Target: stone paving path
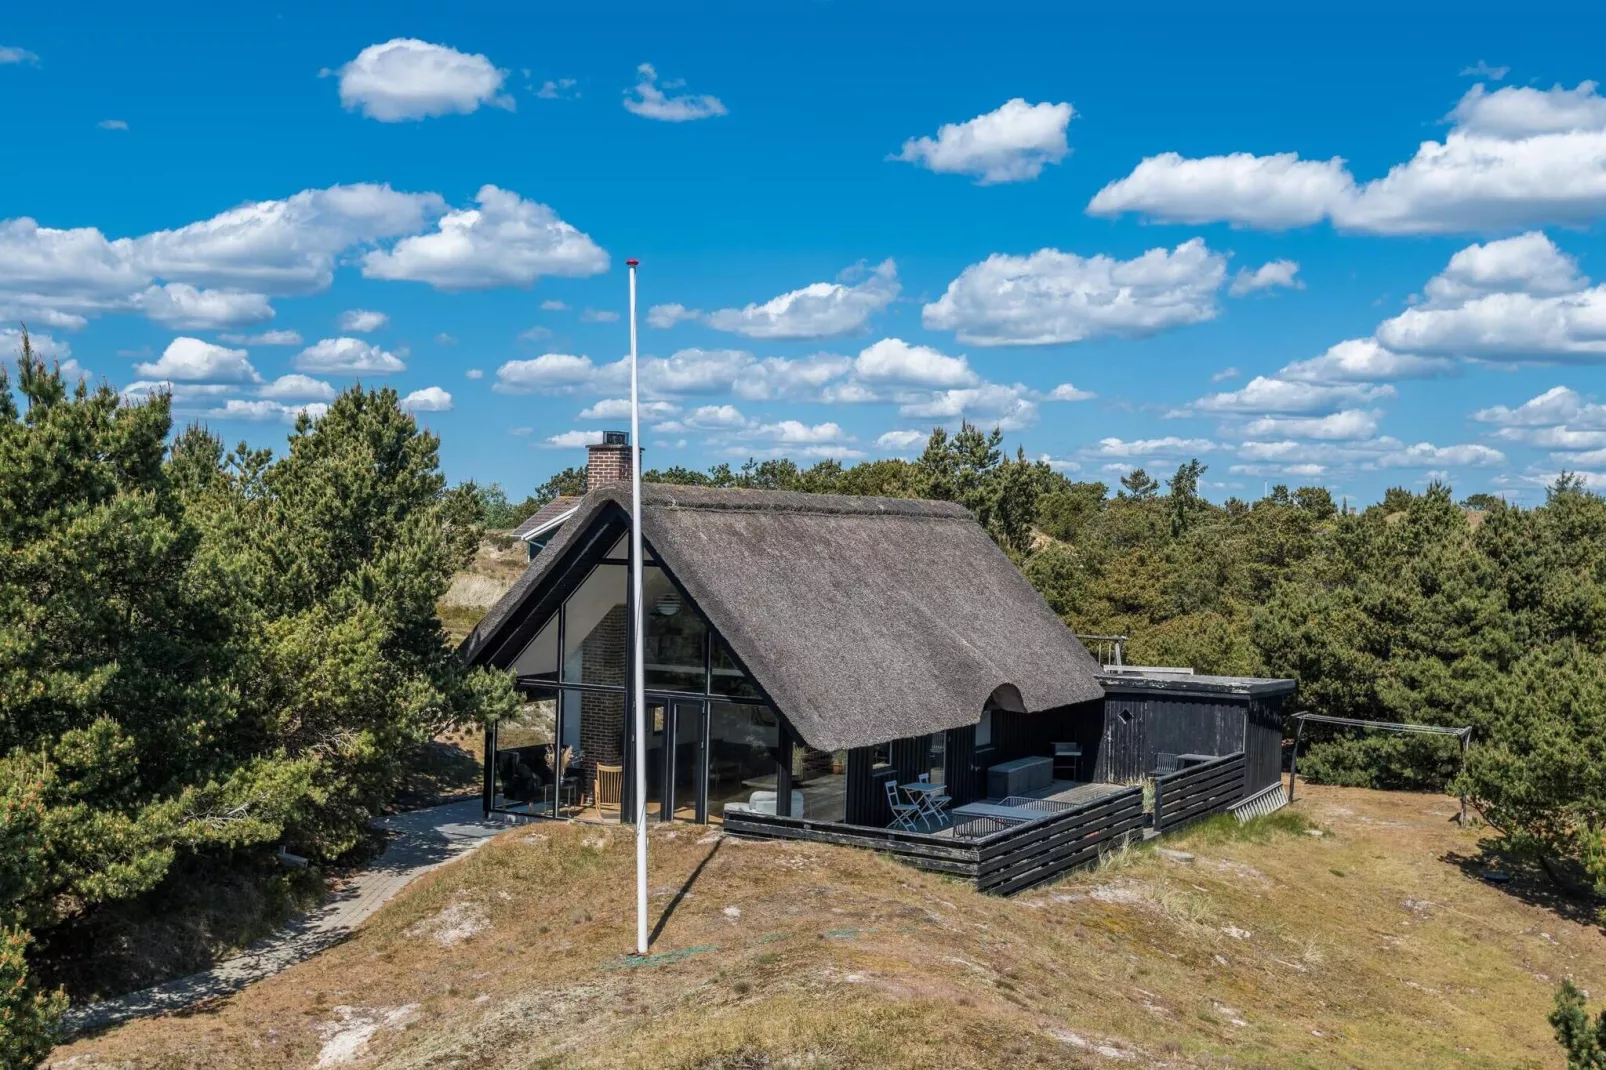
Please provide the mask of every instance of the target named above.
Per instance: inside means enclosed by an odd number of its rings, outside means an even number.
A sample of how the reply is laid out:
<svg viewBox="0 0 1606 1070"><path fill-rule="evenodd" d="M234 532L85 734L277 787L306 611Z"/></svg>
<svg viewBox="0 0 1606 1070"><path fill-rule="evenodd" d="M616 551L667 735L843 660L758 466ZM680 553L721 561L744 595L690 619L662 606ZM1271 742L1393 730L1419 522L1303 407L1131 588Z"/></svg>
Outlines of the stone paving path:
<svg viewBox="0 0 1606 1070"><path fill-rule="evenodd" d="M355 928L416 877L476 847L509 826L504 822L484 820L481 800L475 799L387 817L374 822L393 836L373 866L353 876L329 902L295 920L278 933L259 942L209 970L99 1003L70 1008L62 1023L63 1036L106 1028L135 1018L177 1010L211 998L231 994L307 958L346 938Z"/></svg>

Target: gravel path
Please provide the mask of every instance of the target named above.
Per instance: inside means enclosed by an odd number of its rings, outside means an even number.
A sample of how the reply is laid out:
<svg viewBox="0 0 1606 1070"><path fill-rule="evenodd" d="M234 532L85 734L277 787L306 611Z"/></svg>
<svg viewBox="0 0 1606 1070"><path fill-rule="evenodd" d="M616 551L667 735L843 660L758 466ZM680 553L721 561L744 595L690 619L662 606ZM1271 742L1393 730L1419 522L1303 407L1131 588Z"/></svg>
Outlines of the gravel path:
<svg viewBox="0 0 1606 1070"><path fill-rule="evenodd" d="M481 800L475 799L382 818L374 824L394 835L373 866L352 877L330 902L296 919L278 933L259 942L209 970L105 1001L69 1009L62 1022L63 1037L104 1028L136 1018L176 1010L211 998L231 994L311 956L340 941L416 877L471 850L508 826L504 822L484 821Z"/></svg>

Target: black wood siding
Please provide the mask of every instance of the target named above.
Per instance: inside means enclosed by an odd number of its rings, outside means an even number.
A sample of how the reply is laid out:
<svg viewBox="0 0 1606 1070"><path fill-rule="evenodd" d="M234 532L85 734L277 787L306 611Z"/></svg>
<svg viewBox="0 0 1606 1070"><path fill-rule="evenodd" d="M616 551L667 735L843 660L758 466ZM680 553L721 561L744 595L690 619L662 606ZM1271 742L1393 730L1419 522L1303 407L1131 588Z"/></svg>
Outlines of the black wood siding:
<svg viewBox="0 0 1606 1070"><path fill-rule="evenodd" d="M955 806L975 801L985 796L985 771L978 763L978 752L975 742L975 725L949 730L947 734L945 766L946 770L945 783Z"/></svg>
<svg viewBox="0 0 1606 1070"><path fill-rule="evenodd" d="M1119 784L1145 778L1154 770L1158 753L1224 755L1245 752L1246 788L1251 793L1276 782L1281 773L1282 698L1255 698L1242 694L1191 695L1109 687L1104 702L1104 725L1102 745L1095 766L1095 779Z"/></svg>

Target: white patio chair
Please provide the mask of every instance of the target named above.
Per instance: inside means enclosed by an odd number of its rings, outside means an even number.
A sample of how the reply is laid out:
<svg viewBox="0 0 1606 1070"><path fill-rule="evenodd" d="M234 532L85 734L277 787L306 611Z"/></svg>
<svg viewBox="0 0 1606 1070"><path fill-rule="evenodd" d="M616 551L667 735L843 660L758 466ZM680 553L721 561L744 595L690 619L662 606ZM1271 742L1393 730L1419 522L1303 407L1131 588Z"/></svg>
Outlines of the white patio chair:
<svg viewBox="0 0 1606 1070"><path fill-rule="evenodd" d="M946 811L952 802L951 796L944 790L938 791L922 791L917 796L922 825L928 820L939 826L943 824ZM919 782L929 785L931 782L929 773L922 773L918 775ZM940 789L946 785L938 785Z"/></svg>
<svg viewBox="0 0 1606 1070"><path fill-rule="evenodd" d="M903 801L898 795L898 782L890 778L884 781L889 807L893 815L893 822L887 827L900 828L912 832L917 830L914 822L922 815L921 808L915 803Z"/></svg>

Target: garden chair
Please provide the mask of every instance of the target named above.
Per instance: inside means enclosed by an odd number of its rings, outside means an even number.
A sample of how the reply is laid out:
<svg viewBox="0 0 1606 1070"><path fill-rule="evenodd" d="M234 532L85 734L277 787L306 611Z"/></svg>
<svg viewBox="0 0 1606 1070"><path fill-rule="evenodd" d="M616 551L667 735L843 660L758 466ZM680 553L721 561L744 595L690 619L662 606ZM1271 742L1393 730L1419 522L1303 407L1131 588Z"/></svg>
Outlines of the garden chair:
<svg viewBox="0 0 1606 1070"><path fill-rule="evenodd" d="M917 804L902 800L899 795L897 781L890 778L884 781L889 807L893 815L893 822L887 827L894 828L901 828L908 831L917 831L916 822L921 816L921 809Z"/></svg>

